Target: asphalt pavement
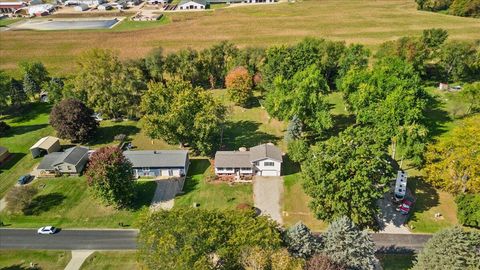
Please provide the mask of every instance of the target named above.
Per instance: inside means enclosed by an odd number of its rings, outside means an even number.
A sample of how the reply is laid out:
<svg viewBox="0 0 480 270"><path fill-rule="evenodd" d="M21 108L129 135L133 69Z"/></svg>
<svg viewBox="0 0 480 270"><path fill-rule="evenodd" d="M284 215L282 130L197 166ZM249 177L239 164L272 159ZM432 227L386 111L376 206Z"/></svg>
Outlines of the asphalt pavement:
<svg viewBox="0 0 480 270"><path fill-rule="evenodd" d="M39 235L36 230L28 229L0 229L0 249L41 249L64 250L133 250L137 248L136 239L138 232L137 230L63 230L53 235ZM372 238L376 245L377 249L387 252L391 251L408 250L420 250L431 235L426 234L372 234Z"/></svg>

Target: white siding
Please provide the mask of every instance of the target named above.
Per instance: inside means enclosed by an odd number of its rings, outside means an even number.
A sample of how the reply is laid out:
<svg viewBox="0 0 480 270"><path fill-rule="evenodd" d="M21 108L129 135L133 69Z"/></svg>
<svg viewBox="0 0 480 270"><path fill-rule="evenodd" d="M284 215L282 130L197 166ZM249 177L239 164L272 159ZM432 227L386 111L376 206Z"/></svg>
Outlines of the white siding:
<svg viewBox="0 0 480 270"><path fill-rule="evenodd" d="M258 170L257 174L267 176L267 174L270 176L277 176L281 175L281 162L267 158L267 159L260 160L255 162L257 170ZM268 166L268 164L270 164L273 163L273 166ZM264 171L268 171L270 172L261 173ZM267 167L266 165L267 162Z"/></svg>
<svg viewBox="0 0 480 270"><path fill-rule="evenodd" d="M186 3L182 5L180 5L179 4L178 9L183 10L198 10L205 9L205 6L192 1Z"/></svg>

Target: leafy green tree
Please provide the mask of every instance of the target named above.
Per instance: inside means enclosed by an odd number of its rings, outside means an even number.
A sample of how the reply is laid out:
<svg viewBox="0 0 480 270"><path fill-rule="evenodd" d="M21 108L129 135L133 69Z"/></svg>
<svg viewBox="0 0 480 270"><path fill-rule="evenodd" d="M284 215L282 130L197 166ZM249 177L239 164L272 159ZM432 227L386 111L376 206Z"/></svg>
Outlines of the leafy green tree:
<svg viewBox="0 0 480 270"><path fill-rule="evenodd" d="M31 88L38 91L34 93L40 92L40 87L44 82L48 81L48 72L44 65L41 62L37 61L24 61L26 62L21 62L19 65L22 72L22 75L24 79L27 75L31 81L34 81L30 84L38 86L38 88ZM28 94L29 89L25 89L25 90ZM33 91L29 93L33 94Z"/></svg>
<svg viewBox="0 0 480 270"><path fill-rule="evenodd" d="M10 125L9 125L4 121L0 121L0 136L7 132L11 128Z"/></svg>
<svg viewBox="0 0 480 270"><path fill-rule="evenodd" d="M10 80L10 99L11 103L14 107L18 107L24 104L27 100L27 96L23 88L23 86L21 82L16 80L12 77Z"/></svg>
<svg viewBox="0 0 480 270"><path fill-rule="evenodd" d="M457 206L457 216L461 224L472 227L480 228L480 194L464 194L457 196L456 200Z"/></svg>
<svg viewBox="0 0 480 270"><path fill-rule="evenodd" d="M429 51L425 43L420 38L414 37L403 37L395 41L388 41L382 44L379 49L376 55L377 58L393 57L397 57L403 60L412 65L419 74L424 75L425 73L425 66L426 62L429 57Z"/></svg>
<svg viewBox="0 0 480 270"><path fill-rule="evenodd" d="M97 150L90 156L88 166L85 173L88 183L93 189L96 195L102 199L106 204L121 208L131 206L136 196L135 191L135 184L133 178L133 171L132 164L125 157L122 150L114 146L104 147Z"/></svg>
<svg viewBox="0 0 480 270"><path fill-rule="evenodd" d="M10 78L9 76L5 74L3 70L0 70L0 113L10 104L8 103L10 92Z"/></svg>
<svg viewBox="0 0 480 270"><path fill-rule="evenodd" d="M372 70L352 70L343 78L341 87L348 109L355 114L357 123L373 125L378 133L378 138L391 141L393 156L398 152L405 158L412 158L416 164L421 163L428 131L425 125L426 106L428 101L428 96L421 84L420 78L411 65L400 59L387 57L379 60L374 66Z"/></svg>
<svg viewBox="0 0 480 270"><path fill-rule="evenodd" d="M430 28L432 29L427 29L423 30L422 37L422 41L424 45L429 49L431 53L436 52L437 52L440 47L444 44L448 37L448 31L440 28ZM435 56L430 54L430 58Z"/></svg>
<svg viewBox="0 0 480 270"><path fill-rule="evenodd" d="M480 192L480 143L479 145L480 137L480 115L474 115L463 120L454 128L448 136L443 136L434 144L428 146L426 154L426 163L425 167L426 179L435 186L452 193L476 193Z"/></svg>
<svg viewBox="0 0 480 270"><path fill-rule="evenodd" d="M363 69L367 68L368 64L368 60L370 56L370 51L360 44L351 44L345 49L344 54L340 57L338 65L339 67L338 74L338 78L336 82L337 89L341 84L341 79L347 74L349 70L354 69Z"/></svg>
<svg viewBox="0 0 480 270"><path fill-rule="evenodd" d="M248 47L238 51L234 60L234 66L242 66L247 68L250 74L256 75L255 74L260 74L265 56L265 49L256 47Z"/></svg>
<svg viewBox="0 0 480 270"><path fill-rule="evenodd" d="M145 65L148 72L150 78L157 82L162 82L164 78L165 64L165 58L163 55L163 49L161 48L156 48L149 52L149 53L145 58Z"/></svg>
<svg viewBox="0 0 480 270"><path fill-rule="evenodd" d="M141 221L140 230L138 239L139 249L138 253L141 261L148 269L162 269L166 270L187 269L240 269L241 262L241 252L251 247L258 247L262 249L278 249L281 244L281 238L276 223L265 217L255 217L251 211L221 211L191 209L174 209L170 211L160 211L152 212Z"/></svg>
<svg viewBox="0 0 480 270"><path fill-rule="evenodd" d="M75 97L85 102L88 106L101 113L107 117L116 118L127 115L133 115L137 111L144 86L141 81L142 77L142 71L131 66L129 67L125 66L112 51L108 50L93 49L84 53L78 58L77 62L79 69L73 81L73 90Z"/></svg>
<svg viewBox="0 0 480 270"><path fill-rule="evenodd" d="M165 59L165 71L169 78L176 79L189 82L193 85L198 86L207 84L201 62L197 51L190 49L183 49L176 53L172 53L168 55Z"/></svg>
<svg viewBox="0 0 480 270"><path fill-rule="evenodd" d="M477 56L477 50L474 44L469 42L463 41L448 41L441 47L439 55L440 60L439 63L440 67L442 68L445 75L445 79L448 81L457 81L461 80L468 79L472 76L475 77L472 79L480 79L480 75L472 73L474 70L475 60Z"/></svg>
<svg viewBox="0 0 480 270"><path fill-rule="evenodd" d="M48 82L44 83L42 88L46 91L48 92L48 101L53 104L60 102L63 98L64 97L63 93L64 85L65 87L64 81L62 78L54 77L52 77Z"/></svg>
<svg viewBox="0 0 480 270"><path fill-rule="evenodd" d="M418 6L418 9L423 10L431 11L435 11L446 10L451 5L452 1L453 0L415 0Z"/></svg>
<svg viewBox="0 0 480 270"><path fill-rule="evenodd" d="M236 57L238 53L238 47L227 41L223 41L218 44L216 44L211 47L200 52L200 61L202 68L206 73L206 77L208 80L210 88L215 89L213 88L223 87L225 84L225 80L228 71L232 69Z"/></svg>
<svg viewBox="0 0 480 270"><path fill-rule="evenodd" d="M319 238L313 235L308 227L300 221L291 227L287 229L284 235L284 241L289 251L293 256L303 258L308 258L322 250L322 244L319 239Z"/></svg>
<svg viewBox="0 0 480 270"><path fill-rule="evenodd" d="M304 190L312 199L310 207L317 218L328 221L332 221L339 217L346 216L353 220L359 227L375 226L376 215L379 211L376 201L383 197L384 193L388 191L388 183L393 176L393 168L389 163L384 149L385 145L372 135L375 131L367 128L349 127L338 136L319 143L312 148L308 157L302 164L302 177L304 181Z"/></svg>
<svg viewBox="0 0 480 270"><path fill-rule="evenodd" d="M453 0L451 6L450 4L449 13L457 16L472 17L480 17L480 1L478 0Z"/></svg>
<svg viewBox="0 0 480 270"><path fill-rule="evenodd" d="M331 116L329 112L330 108L328 103L325 100L325 96L328 92L329 88L323 76L318 68L314 64L305 70L297 72L292 79L288 80L280 76L275 80L273 89L269 90L266 95L264 105L268 113L272 116L281 120L289 120L296 116L306 130L303 131L309 131L315 134L321 134L333 125Z"/></svg>
<svg viewBox="0 0 480 270"><path fill-rule="evenodd" d="M339 264L344 265L349 269L375 269L378 262L375 256L375 245L367 231L360 231L351 220L346 217L340 217L332 222L323 236L324 240L324 253L328 255L333 261Z"/></svg>
<svg viewBox="0 0 480 270"><path fill-rule="evenodd" d="M480 246L480 234L475 231L464 231L458 227L453 227L455 228L446 229L436 233L424 246L424 247L417 256L416 261L412 270L419 270L430 269L434 270L447 269L459 269L472 270L480 268L480 257L478 253Z"/></svg>
<svg viewBox="0 0 480 270"><path fill-rule="evenodd" d="M480 110L480 81L470 84L466 84L460 93L460 97L463 102L467 104L468 104L467 114Z"/></svg>
<svg viewBox="0 0 480 270"><path fill-rule="evenodd" d="M26 73L23 79L23 88L24 92L28 94L32 97L36 96L35 95L40 93L41 87L37 83L32 77L29 73Z"/></svg>
<svg viewBox="0 0 480 270"><path fill-rule="evenodd" d="M305 160L308 156L309 149L309 145L306 141L302 139L297 139L299 140L293 140L288 142L288 155L291 160L295 162L301 162Z"/></svg>
<svg viewBox="0 0 480 270"><path fill-rule="evenodd" d="M243 67L237 67L232 70L227 76L225 80L226 85L228 94L230 99L238 105L245 107L248 103L248 102L253 96L253 82L252 77L249 73L247 69Z"/></svg>
<svg viewBox="0 0 480 270"><path fill-rule="evenodd" d="M210 153L216 145L221 132L221 127L224 121L226 109L223 105L219 104L210 93L203 89L199 88L193 88L190 83L179 81L169 81L166 85L155 83L149 84L148 89L142 100L141 107L144 113L144 127L147 135L152 138L159 139L163 139L171 144L175 144L179 143L183 145L187 144L199 153L206 154Z"/></svg>
<svg viewBox="0 0 480 270"><path fill-rule="evenodd" d="M63 139L68 139L74 142L84 142L91 138L95 132L98 126L98 124L92 116L93 115L93 111L80 101L75 99L65 99L54 106L50 114L50 123L57 133L57 136Z"/></svg>

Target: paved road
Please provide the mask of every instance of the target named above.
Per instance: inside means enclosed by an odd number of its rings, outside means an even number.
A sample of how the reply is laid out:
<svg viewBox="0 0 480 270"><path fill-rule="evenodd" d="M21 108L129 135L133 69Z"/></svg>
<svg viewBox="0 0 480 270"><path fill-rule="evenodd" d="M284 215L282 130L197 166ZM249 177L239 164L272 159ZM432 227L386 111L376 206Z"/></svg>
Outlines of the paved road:
<svg viewBox="0 0 480 270"><path fill-rule="evenodd" d="M0 229L0 249L43 249L66 250L131 250L136 249L136 242L137 230L62 230L54 235L38 235L36 230L24 229Z"/></svg>
<svg viewBox="0 0 480 270"><path fill-rule="evenodd" d="M18 229L0 229L0 249L43 249L66 250L131 250L136 249L136 237L138 232L135 230L63 230L54 235L37 235L36 230ZM431 236L423 234L386 234L372 234L372 237L378 249L405 249L416 250L421 249L424 244Z"/></svg>

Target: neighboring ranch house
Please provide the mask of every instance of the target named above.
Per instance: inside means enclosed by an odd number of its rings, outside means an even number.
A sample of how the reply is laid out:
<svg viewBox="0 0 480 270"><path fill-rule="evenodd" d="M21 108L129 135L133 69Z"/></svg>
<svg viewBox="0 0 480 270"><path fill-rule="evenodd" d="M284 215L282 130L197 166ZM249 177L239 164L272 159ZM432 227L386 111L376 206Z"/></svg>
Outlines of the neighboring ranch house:
<svg viewBox="0 0 480 270"><path fill-rule="evenodd" d="M207 5L207 1L205 0L182 0L178 5L177 9L182 10L200 10L205 9Z"/></svg>
<svg viewBox="0 0 480 270"><path fill-rule="evenodd" d="M83 170L88 161L88 153L89 149L85 147L81 146L76 146L71 148L67 149L63 152L54 152L49 154L44 157L42 161L37 168L38 176L45 176L53 174L80 174Z"/></svg>
<svg viewBox="0 0 480 270"><path fill-rule="evenodd" d="M0 164L6 160L10 154L7 148L0 146Z"/></svg>
<svg viewBox="0 0 480 270"><path fill-rule="evenodd" d="M215 157L215 173L219 176L239 176L237 177L254 175L265 176L280 176L281 174L282 152L275 146L269 143L260 145L250 148L250 150L236 151L217 151Z"/></svg>
<svg viewBox="0 0 480 270"><path fill-rule="evenodd" d="M186 176L190 162L187 150L142 150L140 151L124 151L124 156L133 164L134 176L136 178L145 177L164 178L177 177Z"/></svg>
<svg viewBox="0 0 480 270"><path fill-rule="evenodd" d="M60 140L58 138L50 136L48 136L42 138L30 148L31 153L34 159L35 158L41 156L45 154L49 154L55 152L57 152L61 150Z"/></svg>

